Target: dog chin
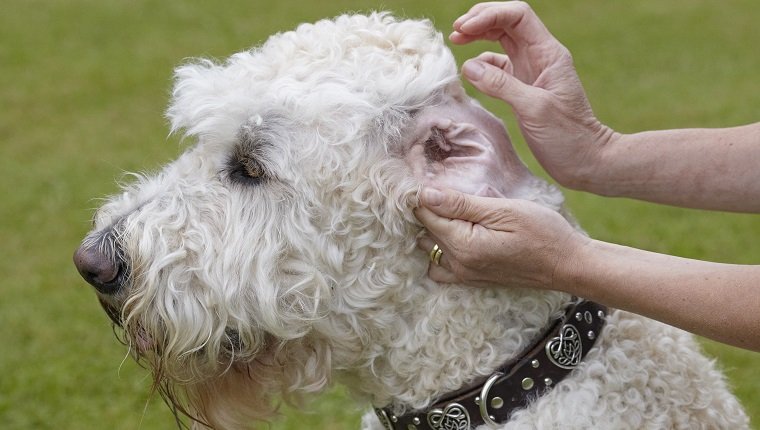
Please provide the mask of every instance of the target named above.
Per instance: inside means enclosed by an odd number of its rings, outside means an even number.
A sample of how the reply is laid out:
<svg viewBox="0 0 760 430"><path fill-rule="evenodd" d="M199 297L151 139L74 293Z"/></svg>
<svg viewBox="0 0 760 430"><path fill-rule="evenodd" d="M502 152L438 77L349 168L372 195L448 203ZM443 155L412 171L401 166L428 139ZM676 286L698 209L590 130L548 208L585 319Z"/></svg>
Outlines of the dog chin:
<svg viewBox="0 0 760 430"><path fill-rule="evenodd" d="M414 137L408 144L406 159L418 181L424 185L441 188L450 188L469 194L482 196L518 198L523 194L524 188L530 186L532 176L516 155L506 130L500 120L480 106L476 101L465 96L461 98L450 97L444 103L422 110L416 118Z"/></svg>

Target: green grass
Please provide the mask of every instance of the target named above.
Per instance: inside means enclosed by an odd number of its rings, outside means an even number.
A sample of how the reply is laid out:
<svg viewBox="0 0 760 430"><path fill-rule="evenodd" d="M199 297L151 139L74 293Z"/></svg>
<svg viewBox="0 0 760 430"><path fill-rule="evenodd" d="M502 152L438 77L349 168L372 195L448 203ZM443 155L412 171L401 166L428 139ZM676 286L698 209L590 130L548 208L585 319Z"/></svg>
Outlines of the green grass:
<svg viewBox="0 0 760 430"><path fill-rule="evenodd" d="M160 400L148 398L148 374L124 357L125 350L116 342L92 292L76 274L70 256L87 229L96 198L116 190L114 181L122 172L151 169L174 157L182 149L175 139L166 139L167 129L163 115L173 66L190 56L223 57L262 41L270 33L347 10L387 9L409 16L430 16L443 31L471 3L463 1L333 1L326 4L290 0L205 2L86 0L4 0L0 20L0 322L0 427L7 429L171 429L173 420ZM645 0L634 2L599 0L565 2L545 0L533 3L549 27L573 52L577 66L598 116L619 131L698 126L725 126L757 121L760 113L760 56L757 51L760 40L760 4L755 0L735 0L727 3L702 0ZM760 217L690 211L568 192L568 203L588 231L596 238L688 257L739 263L760 263ZM760 420L760 355L705 341L705 348L724 368L755 423ZM351 400L339 389L313 403L313 415L284 410L284 418L271 426L276 430L316 428L357 429L359 415ZM540 173L520 139L506 106L487 99L485 105L505 119L524 159ZM459 62L493 46L481 43L454 49Z"/></svg>

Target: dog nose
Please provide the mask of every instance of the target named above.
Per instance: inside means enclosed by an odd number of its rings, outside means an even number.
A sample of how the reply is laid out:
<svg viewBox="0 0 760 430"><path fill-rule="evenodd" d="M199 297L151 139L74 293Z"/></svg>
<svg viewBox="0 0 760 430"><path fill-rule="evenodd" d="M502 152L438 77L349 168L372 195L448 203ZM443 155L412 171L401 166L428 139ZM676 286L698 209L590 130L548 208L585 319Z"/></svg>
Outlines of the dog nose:
<svg viewBox="0 0 760 430"><path fill-rule="evenodd" d="M82 245L76 251L73 257L74 263L81 276L99 292L105 294L114 294L121 287L118 281L119 275L119 264L100 250L98 246L90 246Z"/></svg>

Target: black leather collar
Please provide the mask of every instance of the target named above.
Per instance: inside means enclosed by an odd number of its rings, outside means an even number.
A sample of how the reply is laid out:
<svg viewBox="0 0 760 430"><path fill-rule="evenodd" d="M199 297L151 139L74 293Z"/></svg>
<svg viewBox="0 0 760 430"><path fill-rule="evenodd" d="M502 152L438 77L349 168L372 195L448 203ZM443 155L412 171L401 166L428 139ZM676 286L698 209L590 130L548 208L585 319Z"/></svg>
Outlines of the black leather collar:
<svg viewBox="0 0 760 430"><path fill-rule="evenodd" d="M459 391L450 397L433 405L425 410L415 411L396 417L389 408L376 408L375 412L386 430L466 430L485 424L493 428L508 421L514 411L524 407L532 400L545 393L567 376L589 352L603 329L607 308L597 303L581 300L568 308L563 317L557 320L522 354L506 363L487 379L469 388Z"/></svg>

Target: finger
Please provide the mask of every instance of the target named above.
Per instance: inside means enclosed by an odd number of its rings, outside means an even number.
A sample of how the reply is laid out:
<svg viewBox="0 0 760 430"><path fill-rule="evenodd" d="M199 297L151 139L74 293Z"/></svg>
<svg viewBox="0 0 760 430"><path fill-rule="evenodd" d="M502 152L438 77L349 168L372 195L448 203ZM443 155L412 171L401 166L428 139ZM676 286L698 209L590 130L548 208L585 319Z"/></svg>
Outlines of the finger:
<svg viewBox="0 0 760 430"><path fill-rule="evenodd" d="M431 262L431 265L437 265L446 268L447 270L451 270L449 264L448 266L449 258L446 248L444 248L444 245L441 245L442 241L426 235L419 238L417 242L417 247L422 250ZM437 264L431 258L431 254L433 249L437 244L442 253L438 260Z"/></svg>
<svg viewBox="0 0 760 430"><path fill-rule="evenodd" d="M441 266L437 266L430 264L428 272L428 276L433 280L437 282L444 283L461 283L462 281L449 270Z"/></svg>
<svg viewBox="0 0 760 430"><path fill-rule="evenodd" d="M470 231L472 224L463 220L445 218L437 214L425 207L419 207L413 212L419 221L427 228L429 236L444 250L445 255L447 250L452 249L451 242L459 240L461 230ZM427 251L431 250L434 243L429 242L425 242L428 246Z"/></svg>
<svg viewBox="0 0 760 430"><path fill-rule="evenodd" d="M429 255L432 249L437 243L433 239L426 235L418 238L417 243L417 248L425 252Z"/></svg>
<svg viewBox="0 0 760 430"><path fill-rule="evenodd" d="M522 112L538 99L542 90L524 83L512 74L513 70L512 64L508 57L492 54L492 57L486 59L487 61L480 57L466 61L462 67L462 73L477 89L485 94L502 100L508 103L518 112Z"/></svg>
<svg viewBox="0 0 760 430"><path fill-rule="evenodd" d="M505 54L498 53L487 51L478 55L475 59L486 63L491 64L501 69L510 74L513 74L514 68L513 64L509 56Z"/></svg>
<svg viewBox="0 0 760 430"><path fill-rule="evenodd" d="M453 26L454 29L458 29L462 24L481 11L486 8L492 6L498 2L482 2L484 3L479 3L471 7L469 11L458 18L454 21Z"/></svg>
<svg viewBox="0 0 760 430"><path fill-rule="evenodd" d="M466 44L474 41L483 40L496 41L500 39L506 35L503 30L499 29L495 29L485 33L476 35L471 35L462 33L455 31L450 34L449 38L453 43L458 44Z"/></svg>
<svg viewBox="0 0 760 430"><path fill-rule="evenodd" d="M529 5L522 1L509 2L493 4L478 10L471 14L465 15L455 28L460 33L472 35L480 35L494 29L501 29L517 42L532 44L553 40L554 38Z"/></svg>
<svg viewBox="0 0 760 430"><path fill-rule="evenodd" d="M420 193L420 207L418 211L422 214L423 218L418 217L434 235L439 236L442 231L470 230L473 223L481 224L485 227L492 227L493 222L500 217L493 216L500 211L500 199L470 195L449 189L438 189L425 186ZM428 211L420 211L424 208Z"/></svg>

